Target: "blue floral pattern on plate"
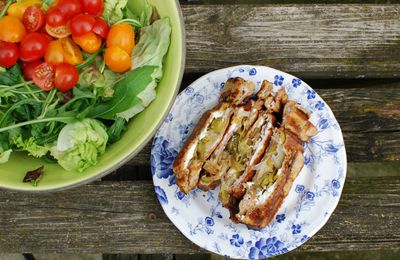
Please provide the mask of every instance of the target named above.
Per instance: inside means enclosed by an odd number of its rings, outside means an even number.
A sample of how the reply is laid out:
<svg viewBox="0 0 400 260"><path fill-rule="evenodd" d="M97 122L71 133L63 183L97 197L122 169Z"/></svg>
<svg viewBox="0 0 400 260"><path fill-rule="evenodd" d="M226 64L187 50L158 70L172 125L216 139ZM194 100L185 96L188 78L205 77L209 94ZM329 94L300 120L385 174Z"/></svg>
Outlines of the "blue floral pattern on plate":
<svg viewBox="0 0 400 260"><path fill-rule="evenodd" d="M256 259L270 257L290 251L304 243L318 231L326 222L338 203L344 184L347 166L345 148L340 127L329 107L312 88L296 77L268 67L242 65L212 72L195 81L178 96L172 109L153 140L151 159L153 179L156 195L169 218L186 237L203 248L228 257ZM310 142L304 145L305 165L274 219L267 227L261 230L252 230L241 224L233 224L229 219L229 213L218 200L219 187L213 191L204 192L197 189L186 195L180 192L176 184L172 169L174 159L203 113L217 104L220 91L228 78L237 76L255 82L259 88L264 79L273 82L275 90L284 87L290 99L296 100L311 113L311 120L317 127L319 132Z"/></svg>

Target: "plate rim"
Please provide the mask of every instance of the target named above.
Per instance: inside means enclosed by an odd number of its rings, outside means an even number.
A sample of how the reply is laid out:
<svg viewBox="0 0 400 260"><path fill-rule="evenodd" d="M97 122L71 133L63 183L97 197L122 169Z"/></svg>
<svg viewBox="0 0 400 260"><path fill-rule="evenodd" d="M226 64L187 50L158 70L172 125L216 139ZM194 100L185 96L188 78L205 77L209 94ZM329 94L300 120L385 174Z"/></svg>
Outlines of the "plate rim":
<svg viewBox="0 0 400 260"><path fill-rule="evenodd" d="M327 211L328 215L317 225L309 232L307 234L308 239L302 242L302 241L292 246L286 247L288 251L284 253L279 253L273 256L283 255L299 247L305 243L319 231L328 221L337 207L339 203L343 190L344 186L346 182L347 172L347 155L342 131L340 126L333 112L328 104L322 99L317 92L315 92L326 104L329 112L337 123L339 136L336 137L343 141L343 145L341 153L343 157L343 161L340 163L343 168L343 179L339 195L334 203L331 203L330 211ZM180 96L184 94L186 89L195 85L214 74L224 71L232 70L245 67L250 67L255 69L260 68L271 70L280 73L286 74L292 77L297 78L297 77L291 74L268 66L258 65L242 64L219 69L207 73L198 78L186 87L177 95L173 105L171 107L169 113L171 112ZM190 241L199 247L208 251L225 257L232 258L233 256L228 255L219 253L212 249L205 248L200 244L196 242L187 234L185 230L180 223L175 222L173 217L169 213L166 207L160 200L157 195L157 200L158 200L164 212L168 218L181 233ZM156 188L154 168L152 159L151 162L151 166L153 186L154 190ZM154 151L155 143L156 138L154 138L152 143L151 152L151 157ZM162 126L166 123L164 122L157 131L154 137L158 137ZM315 91L308 83L299 78L300 80L307 85L307 87ZM274 257L272 256L268 256L267 258ZM238 259L237 257L234 258Z"/></svg>

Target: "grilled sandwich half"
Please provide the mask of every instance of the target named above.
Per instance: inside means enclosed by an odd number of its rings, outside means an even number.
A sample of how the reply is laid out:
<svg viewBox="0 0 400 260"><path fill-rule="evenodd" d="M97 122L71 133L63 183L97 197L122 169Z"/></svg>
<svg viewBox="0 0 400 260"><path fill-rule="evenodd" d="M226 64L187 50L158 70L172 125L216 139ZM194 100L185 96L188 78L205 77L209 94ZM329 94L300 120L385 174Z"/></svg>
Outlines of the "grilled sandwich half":
<svg viewBox="0 0 400 260"><path fill-rule="evenodd" d="M231 118L237 106L243 103L248 97L254 93L255 89L254 83L238 78L232 78L227 81L221 94L220 99L220 103L215 107L204 114L174 161L173 168L176 178L176 182L182 192L187 193L197 186L203 165L224 137L226 130L230 124Z"/></svg>

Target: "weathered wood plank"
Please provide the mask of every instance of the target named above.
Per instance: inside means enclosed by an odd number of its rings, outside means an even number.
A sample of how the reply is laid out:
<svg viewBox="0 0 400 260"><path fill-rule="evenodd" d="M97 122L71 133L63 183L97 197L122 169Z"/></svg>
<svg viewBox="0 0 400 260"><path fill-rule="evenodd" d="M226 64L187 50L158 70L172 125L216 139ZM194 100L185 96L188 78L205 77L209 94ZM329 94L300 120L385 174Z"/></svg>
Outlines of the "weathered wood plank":
<svg viewBox="0 0 400 260"><path fill-rule="evenodd" d="M329 105L334 113L343 131L349 161L379 161L400 160L400 83L395 83L377 86L374 88L328 89L321 89L317 91L320 95ZM148 144L139 154L128 163L129 166L149 164L151 144Z"/></svg>
<svg viewBox="0 0 400 260"><path fill-rule="evenodd" d="M265 65L277 68L303 77L324 78L340 77L347 78L376 77L400 77L400 12L400 5L267 5L181 5L185 19L187 38L187 49L186 72L206 72L216 69L243 63Z"/></svg>
<svg viewBox="0 0 400 260"><path fill-rule="evenodd" d="M99 252L140 254L206 253L188 241L170 222L156 199L151 181L135 182L127 181L125 182L100 182L67 191L50 194L29 194L0 191L0 251L5 253L22 252L42 252L101 253ZM400 230L398 226L400 218L400 167L395 167L391 176L381 177L353 177L350 170L339 206L326 226L313 238L301 247L300 251L364 250L391 249L400 249ZM366 164L357 170L367 169L370 165Z"/></svg>

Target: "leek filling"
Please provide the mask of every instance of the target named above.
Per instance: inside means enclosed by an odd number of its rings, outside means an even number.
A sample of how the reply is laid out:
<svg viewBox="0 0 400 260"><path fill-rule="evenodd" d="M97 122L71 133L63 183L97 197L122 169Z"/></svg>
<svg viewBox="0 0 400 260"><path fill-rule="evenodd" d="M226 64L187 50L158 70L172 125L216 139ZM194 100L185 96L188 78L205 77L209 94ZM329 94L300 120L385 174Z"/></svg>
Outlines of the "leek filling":
<svg viewBox="0 0 400 260"><path fill-rule="evenodd" d="M256 206L263 204L273 191L276 185L276 182L281 173L281 169L285 156L285 154L283 145L286 138L284 132L280 131L276 131L271 138L271 142L262 160L253 168L256 172L251 182L247 182L247 188L246 193L239 205L240 212L239 215L245 215L247 211Z"/></svg>
<svg viewBox="0 0 400 260"><path fill-rule="evenodd" d="M199 140L196 150L195 157L194 159L198 159L200 161L205 162L207 158L206 159L206 155L210 152L210 149L215 142L226 128L228 123L229 123L229 120L226 120L222 117L218 117L213 120L210 125L206 130L206 133L203 138Z"/></svg>

